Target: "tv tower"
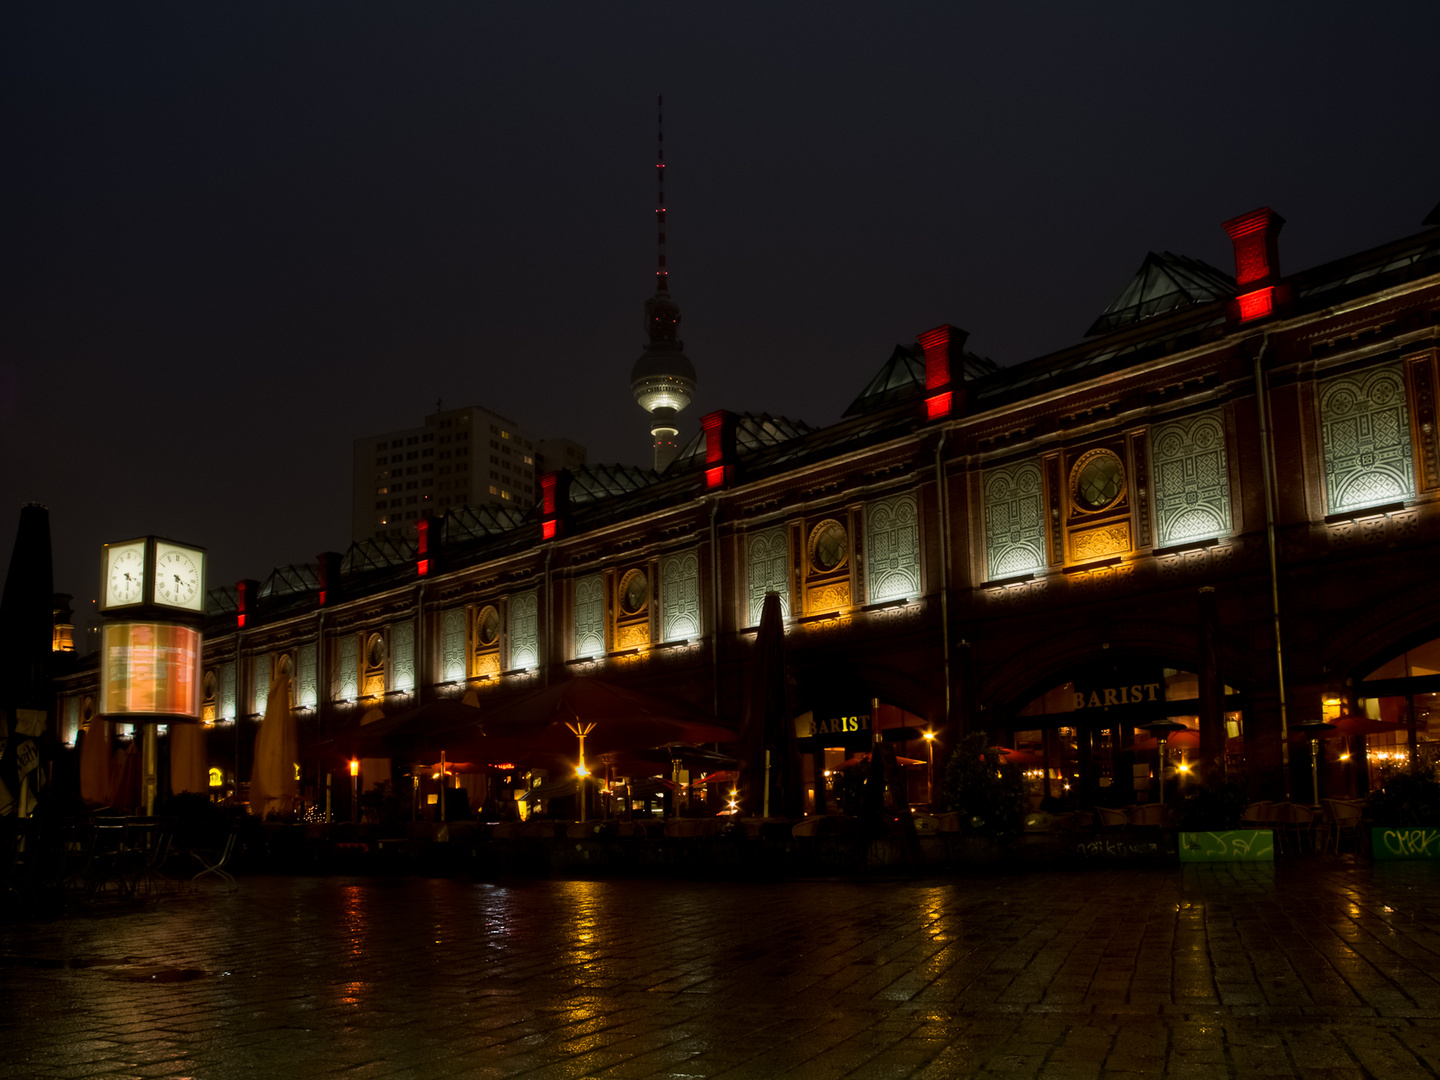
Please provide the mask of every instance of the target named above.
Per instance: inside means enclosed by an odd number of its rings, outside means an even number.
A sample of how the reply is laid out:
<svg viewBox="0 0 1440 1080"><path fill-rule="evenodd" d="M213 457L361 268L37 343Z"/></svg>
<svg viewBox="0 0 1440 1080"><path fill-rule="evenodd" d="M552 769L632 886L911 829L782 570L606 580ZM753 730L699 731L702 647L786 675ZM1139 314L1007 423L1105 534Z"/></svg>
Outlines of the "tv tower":
<svg viewBox="0 0 1440 1080"><path fill-rule="evenodd" d="M655 295L645 302L645 317L649 343L631 371L632 391L639 405L650 414L654 453L654 469L663 472L679 451L677 416L690 402L695 390L696 377L693 365L683 352L683 343L677 337L680 310L668 293L665 248L665 217L663 139L663 97L657 97L658 118L657 193L656 213L658 248Z"/></svg>

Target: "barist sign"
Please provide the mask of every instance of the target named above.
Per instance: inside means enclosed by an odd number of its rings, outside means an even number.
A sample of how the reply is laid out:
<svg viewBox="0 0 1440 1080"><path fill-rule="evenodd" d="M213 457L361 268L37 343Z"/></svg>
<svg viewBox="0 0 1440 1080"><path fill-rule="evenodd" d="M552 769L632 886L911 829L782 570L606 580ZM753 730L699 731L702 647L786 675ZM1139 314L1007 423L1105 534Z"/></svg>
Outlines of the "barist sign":
<svg viewBox="0 0 1440 1080"><path fill-rule="evenodd" d="M1104 708L1120 705L1132 705L1163 700L1160 696L1162 683L1158 682L1135 683L1127 686L1096 688L1086 692L1077 689L1073 696L1073 710L1078 711L1087 709Z"/></svg>

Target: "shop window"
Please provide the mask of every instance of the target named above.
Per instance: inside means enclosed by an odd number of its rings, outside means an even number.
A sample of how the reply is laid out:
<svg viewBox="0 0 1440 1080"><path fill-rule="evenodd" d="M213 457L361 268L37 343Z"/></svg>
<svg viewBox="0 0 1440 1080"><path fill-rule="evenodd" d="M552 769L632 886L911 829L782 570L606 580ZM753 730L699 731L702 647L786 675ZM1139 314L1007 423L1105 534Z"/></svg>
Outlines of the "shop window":
<svg viewBox="0 0 1440 1080"><path fill-rule="evenodd" d="M1157 425L1151 434L1155 481L1154 504L1158 547L1165 547L1228 536L1232 526L1224 425L1219 411Z"/></svg>
<svg viewBox="0 0 1440 1080"><path fill-rule="evenodd" d="M982 479L988 580L996 580L1042 571L1046 565L1042 478L1039 464L1032 460L985 471Z"/></svg>
<svg viewBox="0 0 1440 1080"><path fill-rule="evenodd" d="M920 594L918 506L913 493L870 503L865 510L865 570L868 599L871 604L916 597Z"/></svg>
<svg viewBox="0 0 1440 1080"><path fill-rule="evenodd" d="M1328 512L1339 513L1411 499L1415 496L1414 467L1403 370L1398 363L1326 379L1319 384L1319 405Z"/></svg>

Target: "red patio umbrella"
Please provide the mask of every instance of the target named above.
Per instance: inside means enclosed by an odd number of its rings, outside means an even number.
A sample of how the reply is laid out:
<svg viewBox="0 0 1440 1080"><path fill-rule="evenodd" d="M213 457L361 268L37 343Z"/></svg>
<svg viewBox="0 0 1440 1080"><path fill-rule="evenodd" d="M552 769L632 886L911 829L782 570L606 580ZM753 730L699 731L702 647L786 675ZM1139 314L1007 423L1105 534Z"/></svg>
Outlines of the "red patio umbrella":
<svg viewBox="0 0 1440 1080"><path fill-rule="evenodd" d="M668 745L734 741L736 734L679 700L643 694L590 676L578 676L544 690L538 690L497 708L484 710L481 725L459 733L447 751L464 760L489 762L520 761L542 757L579 757L579 730L584 730L586 759L600 759L605 753L637 751Z"/></svg>
<svg viewBox="0 0 1440 1080"><path fill-rule="evenodd" d="M999 753L1004 761L1022 767L1044 765L1044 756L1037 752L997 746L992 748Z"/></svg>
<svg viewBox="0 0 1440 1080"><path fill-rule="evenodd" d="M1407 726L1369 718L1364 716L1345 715L1329 722L1333 725L1333 730L1327 730L1318 736L1302 728L1291 727L1289 738L1292 743L1307 743L1313 738L1335 738L1388 733L1404 736L1408 734Z"/></svg>
<svg viewBox="0 0 1440 1080"><path fill-rule="evenodd" d="M1167 748L1171 750L1180 749L1198 751L1201 743L1201 737L1199 732L1193 729L1186 729L1170 733L1166 740ZM1147 735L1134 741L1134 750L1152 750L1156 749L1157 744L1155 735Z"/></svg>

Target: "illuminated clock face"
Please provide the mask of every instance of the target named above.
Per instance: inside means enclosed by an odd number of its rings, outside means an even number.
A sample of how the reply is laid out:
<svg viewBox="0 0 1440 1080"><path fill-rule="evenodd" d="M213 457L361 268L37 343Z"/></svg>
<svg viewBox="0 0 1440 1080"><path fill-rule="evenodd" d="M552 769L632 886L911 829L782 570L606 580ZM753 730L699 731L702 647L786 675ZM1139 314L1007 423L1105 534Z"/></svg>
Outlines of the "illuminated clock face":
<svg viewBox="0 0 1440 1080"><path fill-rule="evenodd" d="M157 540L155 558L155 603L197 612L203 611L203 552Z"/></svg>
<svg viewBox="0 0 1440 1080"><path fill-rule="evenodd" d="M106 547L105 608L139 604L143 598L145 544L143 540L131 543L113 545Z"/></svg>

